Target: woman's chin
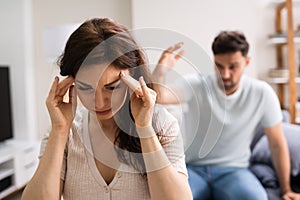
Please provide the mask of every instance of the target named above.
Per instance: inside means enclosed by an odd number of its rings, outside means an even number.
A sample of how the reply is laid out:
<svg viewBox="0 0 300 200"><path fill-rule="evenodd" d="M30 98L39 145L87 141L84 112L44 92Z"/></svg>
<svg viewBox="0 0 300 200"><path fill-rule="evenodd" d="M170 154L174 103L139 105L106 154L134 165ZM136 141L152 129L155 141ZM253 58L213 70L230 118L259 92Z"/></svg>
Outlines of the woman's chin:
<svg viewBox="0 0 300 200"><path fill-rule="evenodd" d="M112 118L113 116L112 112L109 113L105 115L101 115L96 113L97 119L100 120L107 120Z"/></svg>

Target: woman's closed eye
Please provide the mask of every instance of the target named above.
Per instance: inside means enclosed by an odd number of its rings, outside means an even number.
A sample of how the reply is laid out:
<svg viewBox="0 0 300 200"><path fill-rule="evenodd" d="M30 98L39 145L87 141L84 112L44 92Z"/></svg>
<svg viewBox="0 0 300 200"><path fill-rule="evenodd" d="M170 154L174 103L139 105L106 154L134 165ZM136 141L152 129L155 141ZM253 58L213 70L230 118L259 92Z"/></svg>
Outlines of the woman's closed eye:
<svg viewBox="0 0 300 200"><path fill-rule="evenodd" d="M75 81L75 85L78 90L85 91L93 91L94 89L91 85L80 83L82 82L78 83L80 81L77 81L77 84Z"/></svg>
<svg viewBox="0 0 300 200"><path fill-rule="evenodd" d="M75 86L78 90L83 91L90 92L94 91L94 89L92 85L86 83L79 80L75 80Z"/></svg>
<svg viewBox="0 0 300 200"><path fill-rule="evenodd" d="M105 86L106 89L113 91L113 90L121 88L121 83L118 84L113 86Z"/></svg>
<svg viewBox="0 0 300 200"><path fill-rule="evenodd" d="M76 85L78 90L85 91L91 91L94 89L90 86L83 86L76 84L78 85Z"/></svg>

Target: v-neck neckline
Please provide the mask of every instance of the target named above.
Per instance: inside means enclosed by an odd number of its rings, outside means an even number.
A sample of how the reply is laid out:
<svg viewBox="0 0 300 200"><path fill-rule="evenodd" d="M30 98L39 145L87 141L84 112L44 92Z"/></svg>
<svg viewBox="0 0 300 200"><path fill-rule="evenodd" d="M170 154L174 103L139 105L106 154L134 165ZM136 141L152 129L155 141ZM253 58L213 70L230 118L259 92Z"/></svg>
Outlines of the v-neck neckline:
<svg viewBox="0 0 300 200"><path fill-rule="evenodd" d="M89 112L87 109L85 113L84 112L83 123L83 142L85 146L85 152L87 159L89 167L94 177L99 185L103 186L107 186L111 187L116 184L119 171L119 169L118 168L111 182L108 185L106 182L99 171L96 165L96 163L94 159L94 154L93 152L89 134ZM121 164L119 168L121 168Z"/></svg>

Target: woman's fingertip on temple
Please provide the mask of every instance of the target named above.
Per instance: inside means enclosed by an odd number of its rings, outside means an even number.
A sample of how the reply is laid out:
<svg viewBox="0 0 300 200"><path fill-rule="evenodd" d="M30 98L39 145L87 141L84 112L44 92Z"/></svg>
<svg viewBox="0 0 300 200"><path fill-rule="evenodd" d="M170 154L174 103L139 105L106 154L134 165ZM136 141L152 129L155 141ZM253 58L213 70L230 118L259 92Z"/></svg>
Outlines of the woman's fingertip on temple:
<svg viewBox="0 0 300 200"><path fill-rule="evenodd" d="M126 76L125 75L125 74L122 70L119 75L121 78Z"/></svg>

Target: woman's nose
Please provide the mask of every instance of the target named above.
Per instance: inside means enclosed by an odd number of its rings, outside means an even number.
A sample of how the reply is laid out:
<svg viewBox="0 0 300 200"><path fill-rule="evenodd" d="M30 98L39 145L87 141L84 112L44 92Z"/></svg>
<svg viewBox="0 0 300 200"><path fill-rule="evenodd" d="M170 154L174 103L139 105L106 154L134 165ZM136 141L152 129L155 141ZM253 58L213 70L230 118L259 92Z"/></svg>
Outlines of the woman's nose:
<svg viewBox="0 0 300 200"><path fill-rule="evenodd" d="M99 109L104 107L106 105L107 99L101 90L97 91L96 90L95 97L95 108L99 108Z"/></svg>

